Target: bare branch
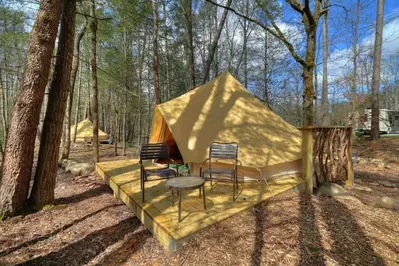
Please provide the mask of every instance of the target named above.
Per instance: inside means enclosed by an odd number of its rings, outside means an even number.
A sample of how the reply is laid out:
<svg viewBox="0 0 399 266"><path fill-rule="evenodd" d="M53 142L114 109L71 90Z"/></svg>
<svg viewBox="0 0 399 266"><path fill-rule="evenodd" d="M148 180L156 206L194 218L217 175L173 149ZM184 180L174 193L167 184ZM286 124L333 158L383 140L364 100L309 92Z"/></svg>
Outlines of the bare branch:
<svg viewBox="0 0 399 266"><path fill-rule="evenodd" d="M303 66L307 65L305 60L296 52L293 46L288 40L280 29L275 22L272 15L267 7L263 5L260 1L261 0L256 0L256 1L258 5L265 13L268 19L272 25L277 35L274 36L278 38L278 39L282 41L290 52L294 59Z"/></svg>
<svg viewBox="0 0 399 266"><path fill-rule="evenodd" d="M309 0L305 0L304 12L305 12L307 18L308 18L310 26L315 24L315 18L310 9L310 7ZM315 13L318 13L318 9L317 8L319 1L320 0L316 0L316 4Z"/></svg>
<svg viewBox="0 0 399 266"><path fill-rule="evenodd" d="M258 20L252 18L240 13L234 9L230 7L225 6L212 1L213 0L205 0L208 2L219 7L221 7L227 9L232 12L238 16L243 18L251 22L256 24L284 43L284 44L290 52L291 54L297 62L304 66L306 66L307 65L305 61L295 50L292 44L287 40L285 36L281 31L272 18L270 12L265 8L261 6L260 6L266 13L274 29L274 30L270 28L266 25ZM259 6L259 0L257 0Z"/></svg>
<svg viewBox="0 0 399 266"><path fill-rule="evenodd" d="M299 12L302 16L304 12L303 9L303 5L302 7L301 3L296 0L286 0L286 2L290 4L290 5L294 10L298 12Z"/></svg>

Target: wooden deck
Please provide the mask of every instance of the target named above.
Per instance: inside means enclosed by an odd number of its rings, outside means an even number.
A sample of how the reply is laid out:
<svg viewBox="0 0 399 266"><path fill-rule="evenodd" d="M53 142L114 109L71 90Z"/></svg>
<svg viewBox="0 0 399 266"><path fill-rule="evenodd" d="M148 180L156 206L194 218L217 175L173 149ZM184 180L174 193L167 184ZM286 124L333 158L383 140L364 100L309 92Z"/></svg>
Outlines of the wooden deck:
<svg viewBox="0 0 399 266"><path fill-rule="evenodd" d="M281 180L269 181L269 189L264 183L250 183L240 184L239 189L239 196L234 203L232 199L232 185L228 183L219 183L211 187L209 181L205 184L207 209L203 210L203 203L199 195L198 189L191 191L183 191L182 206L182 221L178 223L178 208L172 204L172 195L165 185L165 180L149 182L146 182L146 203L141 203L140 178L140 169L137 159L125 160L97 163L96 170L101 177L107 182L114 192L115 197L121 199L134 213L141 221L165 247L168 251L173 251L177 249L189 238L201 230L247 209L271 197L272 193L275 195L290 189L304 182L302 179L296 178Z"/></svg>

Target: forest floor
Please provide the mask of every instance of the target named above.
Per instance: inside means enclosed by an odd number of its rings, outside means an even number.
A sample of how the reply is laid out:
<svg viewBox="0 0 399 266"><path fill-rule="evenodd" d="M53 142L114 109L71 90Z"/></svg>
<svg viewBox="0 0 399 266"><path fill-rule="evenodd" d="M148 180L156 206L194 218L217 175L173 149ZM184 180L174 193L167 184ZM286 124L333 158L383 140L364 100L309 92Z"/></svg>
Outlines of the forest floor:
<svg viewBox="0 0 399 266"><path fill-rule="evenodd" d="M369 203L379 196L385 195L399 200L399 138L391 138L372 142L365 140L355 141L354 150L361 158L378 158L384 160L386 167L378 167L371 163L355 165L355 182L360 189L351 189L349 196L329 197L308 196L292 192L281 194L249 210L218 223L195 236L177 252L168 253L122 202L115 199L109 187L94 173L85 177L75 177L61 170L58 171L55 204L45 210L9 219L0 223L0 265L7 265L174 265L351 265L399 265L399 212L371 207ZM91 160L91 149L81 146L73 148L71 158L84 162ZM101 160L112 160L120 158L113 156L113 146L101 145Z"/></svg>

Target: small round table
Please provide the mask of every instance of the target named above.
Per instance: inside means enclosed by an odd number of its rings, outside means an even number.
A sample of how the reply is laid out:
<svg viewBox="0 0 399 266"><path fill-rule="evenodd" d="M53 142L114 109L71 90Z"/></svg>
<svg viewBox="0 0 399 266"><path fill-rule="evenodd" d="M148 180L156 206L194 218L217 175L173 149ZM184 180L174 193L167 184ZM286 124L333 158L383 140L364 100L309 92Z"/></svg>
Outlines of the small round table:
<svg viewBox="0 0 399 266"><path fill-rule="evenodd" d="M204 204L204 209L206 209L205 190L205 186L204 188L205 181L206 180L201 177L191 176L186 176L182 177L177 177L171 178L166 181L166 185L169 189L173 190L172 191L173 198L172 201L174 205L174 191L178 192L177 193L178 199L178 220L180 223L181 219L181 196L182 190L186 190L199 188L199 195L201 198L201 189L202 191L203 202Z"/></svg>

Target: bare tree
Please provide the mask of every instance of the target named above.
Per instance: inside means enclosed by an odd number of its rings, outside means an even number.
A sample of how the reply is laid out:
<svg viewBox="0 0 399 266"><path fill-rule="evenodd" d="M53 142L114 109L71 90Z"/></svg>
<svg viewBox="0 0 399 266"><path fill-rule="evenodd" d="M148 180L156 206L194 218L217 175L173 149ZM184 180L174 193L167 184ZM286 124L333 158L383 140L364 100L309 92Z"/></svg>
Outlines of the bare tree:
<svg viewBox="0 0 399 266"><path fill-rule="evenodd" d="M374 140L378 139L380 135L379 128L379 89L381 65L382 36L383 32L384 0L378 0L377 12L376 25L375 39L373 59L374 59L373 64L372 89L372 108L371 131L371 139Z"/></svg>
<svg viewBox="0 0 399 266"><path fill-rule="evenodd" d="M41 0L38 13L30 37L27 63L16 102L13 111L5 150L3 168L3 176L1 181L0 194L0 216L9 216L14 215L22 210L28 194L29 184L32 170L35 139L39 121L40 111L49 72L52 52L54 48L58 27L61 10L61 0Z"/></svg>
<svg viewBox="0 0 399 266"><path fill-rule="evenodd" d="M64 138L62 151L61 155L61 159L68 159L70 151L71 135L71 121L72 107L76 78L79 66L80 54L80 44L85 34L88 22L87 17L84 24L82 28L79 32L75 41L74 48L74 54L72 64L70 87L67 104L66 114L64 124ZM79 89L78 95L81 93ZM76 132L76 127L75 130Z"/></svg>
<svg viewBox="0 0 399 266"><path fill-rule="evenodd" d="M161 93L159 83L159 72L158 51L158 9L156 0L152 0L153 20L153 67L154 83L155 99L155 103L160 105L161 101Z"/></svg>
<svg viewBox="0 0 399 266"><path fill-rule="evenodd" d="M353 73L351 87L351 98L350 96L351 102L352 112L356 112L357 94L357 87L358 69L357 60L358 56L359 32L360 9L361 7L360 0L357 0L356 9L356 16L354 28L354 32L352 49L353 55Z"/></svg>
<svg viewBox="0 0 399 266"><path fill-rule="evenodd" d="M293 10L300 14L302 18L302 22L305 28L306 36L306 45L305 56L303 57L299 54L287 37L277 24L270 10L264 3L259 0L256 0L258 5L264 12L271 25L266 24L260 20L252 18L238 12L234 9L221 5L210 0L205 0L207 1L221 7L226 8L233 12L237 15L260 26L282 42L289 51L292 56L302 67L303 89L304 87L303 107L304 125L307 126L313 125L314 121L313 102L315 98L313 75L315 64L316 36L317 27L320 17L327 12L328 7L321 7L322 0L315 0L313 11L311 11L310 0L305 0L303 4L297 0L287 0L287 1Z"/></svg>
<svg viewBox="0 0 399 266"><path fill-rule="evenodd" d="M98 130L99 126L98 111L98 98L97 75L97 22L96 11L95 0L92 0L91 14L92 18L91 25L92 36L91 40L92 50L91 66L92 74L92 104L91 108L93 123L93 138L92 142L93 148L93 157L95 162L99 162L99 147Z"/></svg>
<svg viewBox="0 0 399 266"><path fill-rule="evenodd" d="M196 85L195 80L195 61L194 56L193 35L192 14L192 1L190 0L182 0L180 1L185 1L185 4L181 2L181 7L186 20L186 36L187 40L188 56L188 62L189 90L193 89Z"/></svg>
<svg viewBox="0 0 399 266"><path fill-rule="evenodd" d="M217 33L213 36L213 38L212 42L210 46L208 55L204 68L202 76L202 84L206 83L208 79L209 73L212 63L215 53L218 43L221 33L223 29L228 12L228 9L225 9L218 27ZM230 7L232 2L232 0L228 0L226 7Z"/></svg>
<svg viewBox="0 0 399 266"><path fill-rule="evenodd" d="M327 127L328 123L328 13L327 11L324 15L323 22L323 71L322 92L322 125ZM330 0L324 0L323 5L323 6L327 6L329 1Z"/></svg>
<svg viewBox="0 0 399 266"><path fill-rule="evenodd" d="M51 203L54 199L54 192L56 179L58 159L66 106L70 85L70 78L72 63L74 46L75 28L76 2L69 0L63 0L60 32L57 50L57 57L50 88L48 104L42 132L38 161L33 185L29 201L37 209Z"/></svg>

